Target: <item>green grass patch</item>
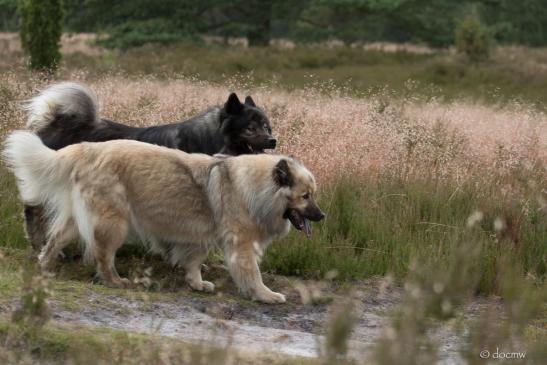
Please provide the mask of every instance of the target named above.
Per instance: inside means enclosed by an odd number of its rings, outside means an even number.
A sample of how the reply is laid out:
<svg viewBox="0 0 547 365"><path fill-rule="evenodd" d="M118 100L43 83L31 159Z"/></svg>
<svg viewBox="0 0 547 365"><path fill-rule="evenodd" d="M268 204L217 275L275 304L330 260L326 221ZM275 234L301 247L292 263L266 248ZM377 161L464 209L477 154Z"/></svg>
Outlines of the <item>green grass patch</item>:
<svg viewBox="0 0 547 365"><path fill-rule="evenodd" d="M131 76L153 75L168 78L179 75L188 76L213 82L234 84L240 87L264 85L274 85L291 90L306 87L324 88L327 93L338 89L353 95L366 96L373 95L386 88L395 95L452 100L461 98L496 103L517 99L526 101L542 107L547 103L547 73L543 67L544 57L542 52L524 49L516 51L501 47L486 63L469 64L455 55L444 52L428 54L415 54L408 52L386 52L345 47L332 48L303 46L292 49L280 49L275 47L255 48L212 46L201 46L185 42L171 45L151 44L121 52L109 51L99 56L88 56L80 54L67 55L63 62L66 70L82 69L94 76L120 71Z"/></svg>
<svg viewBox="0 0 547 365"><path fill-rule="evenodd" d="M438 51L428 54L417 54L405 51L391 52L345 47L300 46L293 49L282 49L277 47L249 48L217 45L205 46L187 42L182 42L168 45L150 44L122 51L106 50L95 55L87 55L78 52L64 55L59 74L60 79L72 78L75 72L83 72L92 79L119 73L132 77L151 76L168 79L183 76L243 88L267 85L291 90L312 87L329 93L339 91L353 95L366 97L388 90L391 95L403 98L408 97L451 101L457 99L465 99L496 104L517 100L533 104L543 110L547 104L547 71L544 66L547 55L547 50L522 47L498 47L487 61L479 63L468 63L460 57L447 51ZM16 72L25 74L26 57L20 52L11 52L6 55L7 61L0 65L0 73ZM0 85L0 99L3 90Z"/></svg>
<svg viewBox="0 0 547 365"><path fill-rule="evenodd" d="M392 178L366 181L343 179L324 191L320 199L320 204L328 215L324 223L314 224L315 234L308 240L298 232L293 232L285 239L270 247L262 265L263 269L279 274L321 278L334 269L341 280L358 279L378 275L393 274L397 277L404 277L412 262L448 264L461 246L470 244L481 248L479 267L479 292L497 292L498 263L501 256L510 255L525 273L529 273L540 279L545 278L545 261L547 253L547 224L545 216L521 216L522 205L515 205L509 211L506 203L484 193L473 186L458 186L446 182L423 179L401 181ZM515 237L506 232L496 232L494 226L496 219L510 219L511 215L519 217L519 230ZM483 219L471 228L468 223L469 218L480 210Z"/></svg>

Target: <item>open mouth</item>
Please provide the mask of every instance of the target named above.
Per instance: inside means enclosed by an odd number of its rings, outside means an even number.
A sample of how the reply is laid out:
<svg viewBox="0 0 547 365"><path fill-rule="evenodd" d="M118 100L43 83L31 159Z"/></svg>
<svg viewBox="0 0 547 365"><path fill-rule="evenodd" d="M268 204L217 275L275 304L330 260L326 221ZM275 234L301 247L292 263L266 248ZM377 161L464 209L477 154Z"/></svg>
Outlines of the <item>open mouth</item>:
<svg viewBox="0 0 547 365"><path fill-rule="evenodd" d="M284 218L289 220L294 227L298 230L304 232L307 238L310 238L312 234L312 230L310 221L299 213L297 210L289 208L285 212L283 216Z"/></svg>
<svg viewBox="0 0 547 365"><path fill-rule="evenodd" d="M253 154L260 154L264 153L264 149L255 148L254 149L252 145L248 144L246 144L247 147L249 151Z"/></svg>

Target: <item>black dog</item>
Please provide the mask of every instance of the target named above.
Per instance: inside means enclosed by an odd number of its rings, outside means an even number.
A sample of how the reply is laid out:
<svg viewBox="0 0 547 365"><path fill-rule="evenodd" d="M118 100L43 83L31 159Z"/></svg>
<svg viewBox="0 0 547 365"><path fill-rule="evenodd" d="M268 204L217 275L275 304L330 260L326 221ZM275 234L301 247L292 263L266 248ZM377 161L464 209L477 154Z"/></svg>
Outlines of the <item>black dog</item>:
<svg viewBox="0 0 547 365"><path fill-rule="evenodd" d="M79 84L66 82L51 86L29 101L26 106L28 113L27 128L34 129L47 147L57 150L69 145L81 142L98 142L119 139L130 139L182 150L191 153L238 155L242 154L263 153L265 149L272 149L276 147L277 140L272 136L270 123L264 112L256 106L251 97L247 96L242 104L235 93L230 94L225 104L221 107L215 107L187 121L143 128L129 126L98 117L97 104L93 95L87 88ZM33 247L40 250L45 243L43 206L25 206L25 225L27 236Z"/></svg>
<svg viewBox="0 0 547 365"><path fill-rule="evenodd" d="M210 154L221 153L231 155L262 153L266 149L276 148L276 140L271 134L270 123L264 112L257 107L249 95L242 104L235 93L231 94L223 107L215 107L187 121L144 128L132 127L109 120L99 118L96 103L92 93L83 86L75 83L60 83L50 87L34 98L27 105L29 119L27 125L28 129L35 129L46 146L53 149L59 149L68 145L86 141L97 142L118 139L131 139L178 149L191 153L201 153Z"/></svg>

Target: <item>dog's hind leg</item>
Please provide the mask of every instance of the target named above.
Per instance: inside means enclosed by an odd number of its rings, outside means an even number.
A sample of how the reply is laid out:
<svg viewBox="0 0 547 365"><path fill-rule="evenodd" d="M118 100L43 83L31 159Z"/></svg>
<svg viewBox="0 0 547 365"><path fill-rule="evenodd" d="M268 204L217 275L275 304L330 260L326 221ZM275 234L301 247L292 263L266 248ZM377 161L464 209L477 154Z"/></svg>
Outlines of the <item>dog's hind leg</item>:
<svg viewBox="0 0 547 365"><path fill-rule="evenodd" d="M284 303L286 300L283 294L274 292L264 285L258 263L258 256L253 245L253 240L242 240L235 237L224 244L224 249L225 261L232 277L241 291L246 294L250 295L252 299L266 303Z"/></svg>
<svg viewBox="0 0 547 365"><path fill-rule="evenodd" d="M46 235L46 228L47 224L44 209L41 205L34 206L24 205L24 225L26 236L31 245L36 252L40 252L47 243Z"/></svg>
<svg viewBox="0 0 547 365"><path fill-rule="evenodd" d="M181 263L186 272L185 280L191 288L198 291L213 292L215 287L214 284L208 281L203 281L201 273L201 266L207 256L209 250L205 247L196 245L193 247L187 247L187 252L185 252L184 259Z"/></svg>
<svg viewBox="0 0 547 365"><path fill-rule="evenodd" d="M62 249L68 245L72 239L74 239L77 235L77 231L72 220L69 220L63 229L58 232L52 233L46 243L43 247L38 257L41 269L44 271L48 271L52 266Z"/></svg>
<svg viewBox="0 0 547 365"><path fill-rule="evenodd" d="M107 285L109 285L120 288L128 288L133 286L131 282L126 278L121 278L118 273L115 267L115 255L118 248L122 246L128 233L128 220L120 217L104 216L100 218L98 225L94 229L94 237L93 254L97 264L97 271Z"/></svg>

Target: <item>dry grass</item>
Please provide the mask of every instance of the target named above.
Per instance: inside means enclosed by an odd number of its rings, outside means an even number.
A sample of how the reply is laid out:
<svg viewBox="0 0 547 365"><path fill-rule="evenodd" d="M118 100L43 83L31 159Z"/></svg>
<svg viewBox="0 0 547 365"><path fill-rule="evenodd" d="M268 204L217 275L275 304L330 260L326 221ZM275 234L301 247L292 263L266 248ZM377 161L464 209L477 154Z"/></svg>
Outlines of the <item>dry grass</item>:
<svg viewBox="0 0 547 365"><path fill-rule="evenodd" d="M455 179L459 182L473 180L478 184L490 175L508 174L519 165L532 169L544 164L547 157L547 115L525 105L515 103L502 106L487 106L465 102L442 103L413 101L412 94L401 102L381 93L367 99L349 97L333 87L328 96L314 89L286 92L271 88L248 88L243 80L233 80L229 86L219 86L187 79L160 80L150 77L136 80L119 76L105 76L97 80L87 80L84 74L73 73L67 78L87 83L96 93L100 102L102 116L135 125L148 125L183 120L211 106L223 103L230 91L236 91L243 95L250 94L270 117L280 142L279 153L292 153L309 166L322 183L347 172L366 175L387 171L426 173L438 177ZM33 78L23 78L14 74L0 75L0 96L1 108L0 131L4 134L10 130L24 125L24 116L17 104L51 83Z"/></svg>

